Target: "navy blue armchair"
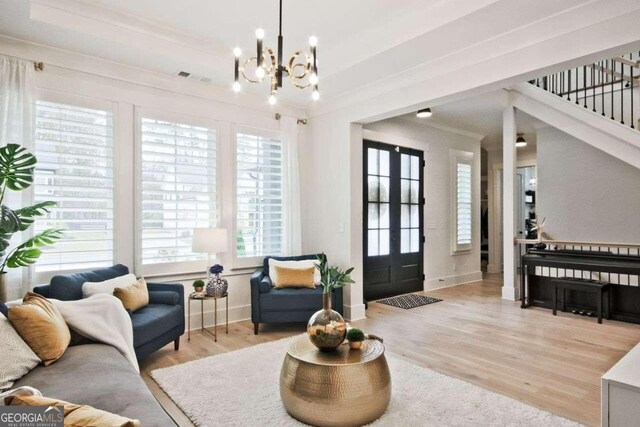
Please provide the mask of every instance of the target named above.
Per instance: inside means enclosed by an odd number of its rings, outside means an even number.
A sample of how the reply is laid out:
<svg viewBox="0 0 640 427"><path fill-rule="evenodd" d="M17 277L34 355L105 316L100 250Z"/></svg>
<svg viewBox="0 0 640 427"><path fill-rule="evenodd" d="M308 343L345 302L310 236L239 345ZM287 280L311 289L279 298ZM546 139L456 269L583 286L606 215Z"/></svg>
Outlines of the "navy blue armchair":
<svg viewBox="0 0 640 427"><path fill-rule="evenodd" d="M317 259L317 254L292 257L264 257L263 267L255 271L251 278L251 295L252 321L254 325L254 333L258 335L260 323L280 323L307 322L314 313L322 308L322 296L323 290L322 286L318 286L314 289L304 288L289 288L279 289L273 288L269 273L269 259L284 260L298 260ZM334 290L332 297L332 308L343 315L343 297L342 288Z"/></svg>
<svg viewBox="0 0 640 427"><path fill-rule="evenodd" d="M180 336L185 332L184 288L182 284L170 283L147 283L150 304L130 314L132 321L136 356L140 360L173 341L175 350L179 349ZM126 266L119 264L111 267L85 272L66 275L58 275L53 277L49 285L36 286L33 291L48 298L63 300L78 300L83 298L82 285L86 282L98 282L129 274L129 270Z"/></svg>

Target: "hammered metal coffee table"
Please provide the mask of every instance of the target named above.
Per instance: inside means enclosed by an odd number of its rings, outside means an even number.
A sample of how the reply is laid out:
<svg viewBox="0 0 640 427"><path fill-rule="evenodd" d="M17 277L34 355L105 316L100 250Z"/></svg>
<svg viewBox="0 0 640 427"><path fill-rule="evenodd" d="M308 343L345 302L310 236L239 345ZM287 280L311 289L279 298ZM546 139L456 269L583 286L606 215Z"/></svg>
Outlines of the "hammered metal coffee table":
<svg viewBox="0 0 640 427"><path fill-rule="evenodd" d="M289 414L300 421L314 426L360 426L370 423L383 415L389 403L391 395L391 378L384 352L384 345L378 340L367 340L363 342L361 350L350 350L346 342L333 352L320 352L304 334L295 338L290 342L280 374L280 393L283 404Z"/></svg>

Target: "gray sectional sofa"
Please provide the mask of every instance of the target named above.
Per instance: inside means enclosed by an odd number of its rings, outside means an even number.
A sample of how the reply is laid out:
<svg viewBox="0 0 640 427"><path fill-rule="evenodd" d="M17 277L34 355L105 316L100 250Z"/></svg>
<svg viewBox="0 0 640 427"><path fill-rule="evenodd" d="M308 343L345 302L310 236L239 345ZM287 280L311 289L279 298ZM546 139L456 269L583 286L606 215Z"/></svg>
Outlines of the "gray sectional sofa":
<svg viewBox="0 0 640 427"><path fill-rule="evenodd" d="M126 417L140 420L142 426L148 427L153 426L176 426L176 424L163 409L147 387L144 381L127 360L114 348L108 345L92 343L72 346L67 349L62 358L47 367L40 365L16 382L13 387L30 386L40 390L44 396L58 399L77 404L84 404Z"/></svg>

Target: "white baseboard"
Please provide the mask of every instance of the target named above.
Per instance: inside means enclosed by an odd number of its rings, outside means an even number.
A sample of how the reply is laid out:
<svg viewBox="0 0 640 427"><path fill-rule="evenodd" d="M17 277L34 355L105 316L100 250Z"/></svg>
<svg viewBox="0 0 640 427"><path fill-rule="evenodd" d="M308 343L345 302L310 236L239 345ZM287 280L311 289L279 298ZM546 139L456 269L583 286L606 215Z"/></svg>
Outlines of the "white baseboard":
<svg viewBox="0 0 640 427"><path fill-rule="evenodd" d="M233 323L242 321L249 320L251 316L251 305L243 305L245 306L229 307L229 323ZM191 314L191 331L201 329L201 320L200 303L192 301ZM205 322L204 326L208 328L214 326L214 311L212 302L205 302L204 318ZM218 305L217 322L218 326L225 326L225 313L224 300L221 304L220 301ZM185 317L186 327L189 328L188 318L188 314L185 312Z"/></svg>
<svg viewBox="0 0 640 427"><path fill-rule="evenodd" d="M482 280L482 271L477 271L475 272L439 278L430 279L426 281L424 286L424 290L427 291L450 287L472 282L474 282Z"/></svg>
<svg viewBox="0 0 640 427"><path fill-rule="evenodd" d="M344 309L345 319L349 321L354 321L366 318L365 305L363 304L357 304L359 305L352 306L344 305Z"/></svg>
<svg viewBox="0 0 640 427"><path fill-rule="evenodd" d="M519 297L520 289L516 287L509 287L503 286L502 289L502 299L514 301L519 300Z"/></svg>
<svg viewBox="0 0 640 427"><path fill-rule="evenodd" d="M251 305L243 305L245 306L229 307L229 323L234 323L249 320L251 319ZM344 306L345 319L349 321L354 321L366 318L364 304L360 304L355 306ZM192 302L191 315L191 331L201 329L201 320L200 305L196 302ZM213 303L209 303L205 302L204 319L205 317L205 327L209 328L214 326L214 316ZM224 326L225 322L225 313L224 302L218 304L218 326ZM185 312L185 321L188 329L188 316Z"/></svg>
<svg viewBox="0 0 640 427"><path fill-rule="evenodd" d="M251 305L243 305L236 307L229 307L229 323L233 323L240 322L251 319ZM351 322L357 320L366 318L364 304L359 304L354 306L344 305L344 318ZM196 301L191 308L191 330L194 331L201 328L200 305ZM214 322L213 313L213 304L204 302L207 305L211 305L211 307L205 307L204 314L204 325L207 329L213 327ZM224 305L221 307L218 303L218 326L224 326L225 318ZM185 322L188 329L189 321L187 313L185 313Z"/></svg>

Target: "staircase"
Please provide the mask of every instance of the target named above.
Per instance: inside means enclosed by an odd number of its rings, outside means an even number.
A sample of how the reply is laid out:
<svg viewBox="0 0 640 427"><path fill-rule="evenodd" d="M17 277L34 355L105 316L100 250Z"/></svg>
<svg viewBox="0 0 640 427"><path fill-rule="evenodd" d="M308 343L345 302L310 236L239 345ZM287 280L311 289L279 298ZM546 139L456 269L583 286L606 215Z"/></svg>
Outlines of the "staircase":
<svg viewBox="0 0 640 427"><path fill-rule="evenodd" d="M542 77L528 82L533 85L570 102L582 107L587 110L636 130L640 130L639 118L640 114L640 51L636 54L631 53Z"/></svg>

